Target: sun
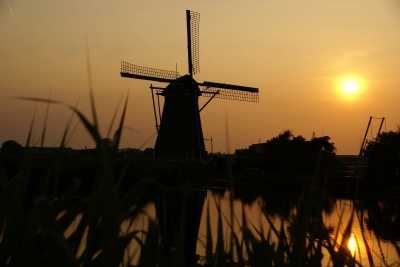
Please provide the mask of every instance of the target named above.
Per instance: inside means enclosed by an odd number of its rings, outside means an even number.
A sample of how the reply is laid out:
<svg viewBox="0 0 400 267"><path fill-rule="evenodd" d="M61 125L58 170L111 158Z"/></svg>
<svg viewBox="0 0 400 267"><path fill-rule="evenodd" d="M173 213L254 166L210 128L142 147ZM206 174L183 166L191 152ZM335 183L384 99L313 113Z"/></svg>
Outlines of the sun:
<svg viewBox="0 0 400 267"><path fill-rule="evenodd" d="M357 101L362 99L362 96L365 92L367 88L367 83L366 79L362 78L361 76L355 75L346 75L341 77L337 77L335 80L335 90L337 94L338 98L337 99L341 101Z"/></svg>
<svg viewBox="0 0 400 267"><path fill-rule="evenodd" d="M343 81L342 88L343 92L347 94L352 94L356 93L359 89L360 87L360 83L355 79L346 79Z"/></svg>

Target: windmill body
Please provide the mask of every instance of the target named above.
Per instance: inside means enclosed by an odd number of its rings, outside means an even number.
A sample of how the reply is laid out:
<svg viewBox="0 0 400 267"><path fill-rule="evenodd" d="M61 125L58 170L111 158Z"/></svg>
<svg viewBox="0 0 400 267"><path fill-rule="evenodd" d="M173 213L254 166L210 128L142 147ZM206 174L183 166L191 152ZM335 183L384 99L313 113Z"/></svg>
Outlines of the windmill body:
<svg viewBox="0 0 400 267"><path fill-rule="evenodd" d="M206 159L206 155L201 124L200 115L198 107L198 98L201 93L199 88L194 80L188 75L184 75L168 85L161 93L165 97L163 110L161 118L161 122L155 146L155 158L159 161L179 161L200 162Z"/></svg>
<svg viewBox="0 0 400 267"><path fill-rule="evenodd" d="M177 72L171 71L154 69L121 62L121 76L123 77L169 83L165 88L155 87L151 85L154 111L158 135L154 149L155 151L154 160L157 162L163 161L172 162L192 162L205 163L207 156L205 149L200 117L200 111L214 98L218 98L251 102L258 102L258 89L256 88L234 85L221 83L209 82L198 83L193 79L193 75L199 72L198 47L198 42L199 24L200 14L188 10L186 11L187 23L188 55L189 75L180 76ZM158 104L158 116L155 105L153 89L156 89L156 96L164 96L164 104L162 114L161 114L159 101ZM199 96L205 96L210 98L208 102L199 110L198 100ZM158 117L161 123L158 126Z"/></svg>

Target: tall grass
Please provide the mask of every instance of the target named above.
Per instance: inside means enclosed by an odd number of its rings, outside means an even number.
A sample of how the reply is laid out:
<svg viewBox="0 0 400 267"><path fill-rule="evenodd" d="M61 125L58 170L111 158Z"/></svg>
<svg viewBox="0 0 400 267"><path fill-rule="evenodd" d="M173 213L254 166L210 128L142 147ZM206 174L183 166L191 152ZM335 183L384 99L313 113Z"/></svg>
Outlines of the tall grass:
<svg viewBox="0 0 400 267"><path fill-rule="evenodd" d="M35 183L39 184L38 188L34 193L32 188L28 188L31 179L32 161L26 152L19 174L14 177L7 177L2 169L0 175L1 188L0 201L0 229L2 229L0 244L0 261L8 266L44 265L53 266L84 266L93 265L116 266L121 264L128 245L132 240L137 240L143 243L141 249L140 266L154 261L153 252L158 246L158 231L155 222L151 221L146 232L136 231L121 234L121 225L127 220L131 220L143 213L141 199L150 189L153 181L149 179L143 179L139 181L125 194L121 195L121 183L124 173L122 169L120 177L114 177L113 169L118 146L121 136L126 109L126 101L117 130L114 135L115 146L112 155L108 154L98 130L96 119L92 123L78 110L74 107L67 105L78 117L98 146L97 172L89 198L77 198L77 194L82 181L74 178L61 195L57 195L63 155L59 154L52 167L49 167ZM48 99L20 98L25 100L65 105L61 102ZM80 219L75 231L66 238L65 232L76 219ZM60 152L64 146L68 129L67 125L60 147ZM30 144L32 133L33 122L26 143ZM138 236L146 234L145 243ZM83 251L77 251L81 247Z"/></svg>
<svg viewBox="0 0 400 267"><path fill-rule="evenodd" d="M74 178L61 194L58 193L63 162L61 152L56 159L52 167L49 167L35 183L40 184L34 193L29 186L33 161L26 152L18 174L10 178L0 168L0 264L9 266L130 266L134 257L136 266L195 266L199 264L185 261L185 230L186 204L182 205L181 222L172 229L159 230L167 225L158 225L154 220L148 219L147 227L138 230L122 226L131 223L142 216L146 216L144 210L144 199L156 183L157 176L139 180L128 190L122 187L122 180L130 162L124 166L119 177L114 177L115 160L122 133L127 104L127 98L113 138L116 144L111 155L107 150L99 132L93 103L92 102L93 122L89 121L77 108L52 99L26 98L18 99L66 106L77 116L98 147L97 172L89 197L76 197L82 182ZM267 227L256 228L248 222L243 209L241 222L237 219L233 211L233 183L231 174L229 186L231 192L230 205L230 217L226 218L217 199L217 235L212 237L211 230L212 226L209 211L206 221L207 236L205 247L205 265L210 266L321 266L322 257L329 257L333 266L361 266L360 262L351 254L347 246L353 221L353 214L348 222L339 222L347 225L343 232L331 237L325 227L322 216L322 203L326 196L326 180L322 185L316 171L310 190L304 190L295 213L289 220L290 232L285 232L283 218L281 218L280 229L276 227L267 214L264 215L268 223ZM161 232L174 231L177 246L166 252ZM60 151L65 147L70 123L68 123L60 145ZM31 141L33 121L27 139L27 146ZM223 231L223 223L228 224L228 233ZM235 224L240 225L240 232L234 232ZM67 231L71 232L71 225L76 229L67 235ZM324 190L314 190L318 187Z"/></svg>

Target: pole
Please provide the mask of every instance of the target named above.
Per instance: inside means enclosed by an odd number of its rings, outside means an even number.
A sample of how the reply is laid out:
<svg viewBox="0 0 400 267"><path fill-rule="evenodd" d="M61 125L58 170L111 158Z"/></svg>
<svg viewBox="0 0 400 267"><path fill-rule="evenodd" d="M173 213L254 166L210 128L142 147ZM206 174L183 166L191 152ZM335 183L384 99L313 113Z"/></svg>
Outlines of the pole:
<svg viewBox="0 0 400 267"><path fill-rule="evenodd" d="M153 107L154 113L156 125L157 134L159 130L158 126L158 122L156 112L155 104L154 100L154 96L152 84L151 83L151 87L150 85L152 97Z"/></svg>
<svg viewBox="0 0 400 267"><path fill-rule="evenodd" d="M214 93L214 94L203 106L199 111L200 112L204 109L209 102L218 94L219 94L220 90L218 90L218 91Z"/></svg>
<svg viewBox="0 0 400 267"><path fill-rule="evenodd" d="M364 150L364 146L366 138L368 133L372 118L372 115L369 119L369 121L364 137L360 150L360 152L359 156L361 156L364 151L362 150Z"/></svg>
<svg viewBox="0 0 400 267"><path fill-rule="evenodd" d="M360 150L359 155L359 165L360 163L359 170L359 177L361 181L362 179L362 168L363 163L362 158L364 151L364 146L365 142L370 126L372 118L372 115L369 119L369 121L364 137Z"/></svg>
<svg viewBox="0 0 400 267"><path fill-rule="evenodd" d="M159 95L157 94L158 105L159 113L160 122L161 124L162 116L160 109L160 106Z"/></svg>
<svg viewBox="0 0 400 267"><path fill-rule="evenodd" d="M384 116L381 121L381 122L377 135L376 141L378 141L379 136L383 123L385 119Z"/></svg>

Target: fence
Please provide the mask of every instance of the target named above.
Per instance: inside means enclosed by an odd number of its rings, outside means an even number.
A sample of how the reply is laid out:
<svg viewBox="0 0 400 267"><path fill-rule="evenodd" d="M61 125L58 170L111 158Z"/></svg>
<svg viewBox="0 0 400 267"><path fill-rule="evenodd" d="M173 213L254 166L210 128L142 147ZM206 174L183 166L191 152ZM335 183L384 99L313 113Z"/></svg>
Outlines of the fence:
<svg viewBox="0 0 400 267"><path fill-rule="evenodd" d="M337 174L338 174L340 178L352 178L359 177L360 173L360 166L337 166L335 170ZM364 174L367 166L361 166L361 173Z"/></svg>

